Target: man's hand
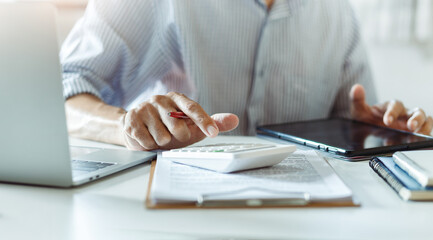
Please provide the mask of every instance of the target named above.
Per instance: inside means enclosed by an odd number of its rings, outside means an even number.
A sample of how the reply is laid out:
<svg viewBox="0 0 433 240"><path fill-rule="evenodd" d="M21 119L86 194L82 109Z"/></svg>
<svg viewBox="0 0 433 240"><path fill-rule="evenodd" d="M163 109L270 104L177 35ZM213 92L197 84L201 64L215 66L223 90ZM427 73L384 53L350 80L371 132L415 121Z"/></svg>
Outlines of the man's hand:
<svg viewBox="0 0 433 240"><path fill-rule="evenodd" d="M422 109L418 108L407 110L401 102L395 100L372 106L368 105L365 100L365 90L361 85L355 84L350 91L351 109L351 114L354 119L357 120L378 125L385 126L401 130L409 131L423 134L430 135L433 127L433 121L432 117L426 115Z"/></svg>
<svg viewBox="0 0 433 240"><path fill-rule="evenodd" d="M229 113L221 114L216 114L211 117L205 112L199 104L188 98L183 94L171 92L166 95L157 95L152 97L152 99L141 104L137 108L133 109L125 114L122 120L122 133L124 141L124 145L133 150L142 150L169 149L183 147L199 141L206 137L213 137L217 136L219 132L229 131L237 127L239 120L237 116ZM179 119L168 116L168 112L175 112L178 111L183 111L190 119Z"/></svg>

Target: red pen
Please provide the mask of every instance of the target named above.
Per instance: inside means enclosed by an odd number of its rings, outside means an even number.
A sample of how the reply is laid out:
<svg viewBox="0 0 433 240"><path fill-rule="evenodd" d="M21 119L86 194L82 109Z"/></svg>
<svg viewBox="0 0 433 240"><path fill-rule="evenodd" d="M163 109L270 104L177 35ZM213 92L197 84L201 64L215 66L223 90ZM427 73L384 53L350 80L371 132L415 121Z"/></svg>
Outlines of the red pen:
<svg viewBox="0 0 433 240"><path fill-rule="evenodd" d="M189 119L189 118L185 113L181 112L170 112L169 111L168 116L175 118Z"/></svg>

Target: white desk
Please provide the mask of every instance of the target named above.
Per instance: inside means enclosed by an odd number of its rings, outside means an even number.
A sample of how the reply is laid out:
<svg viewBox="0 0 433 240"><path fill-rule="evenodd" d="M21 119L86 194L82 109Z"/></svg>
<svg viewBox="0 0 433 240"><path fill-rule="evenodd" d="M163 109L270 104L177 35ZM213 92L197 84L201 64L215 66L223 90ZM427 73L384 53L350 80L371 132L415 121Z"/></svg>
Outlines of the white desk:
<svg viewBox="0 0 433 240"><path fill-rule="evenodd" d="M144 239L361 239L433 239L433 202L403 202L392 189L370 169L367 162L346 162L330 158L330 163L361 202L362 206L358 208L259 209L211 210L206 209L190 210L147 210L144 206L150 167L148 163L84 186L72 189L60 189L8 184L0 184L0 239ZM251 137L218 137L212 141L232 142L237 141L266 141ZM101 146L102 144L73 139L70 144L88 146Z"/></svg>

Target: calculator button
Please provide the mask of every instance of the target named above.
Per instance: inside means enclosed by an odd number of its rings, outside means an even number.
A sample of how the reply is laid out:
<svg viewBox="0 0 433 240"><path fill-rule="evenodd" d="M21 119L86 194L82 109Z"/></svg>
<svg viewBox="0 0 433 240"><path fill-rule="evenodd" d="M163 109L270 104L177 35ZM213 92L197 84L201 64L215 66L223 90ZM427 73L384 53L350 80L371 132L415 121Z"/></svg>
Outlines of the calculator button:
<svg viewBox="0 0 433 240"><path fill-rule="evenodd" d="M222 152L233 153L237 152L254 150L274 147L274 145L266 144L257 144L249 143L245 144L235 143L228 143L224 144L212 144L201 146L195 146L178 149L174 149L170 151L173 152L203 152L201 153L208 152Z"/></svg>
<svg viewBox="0 0 433 240"><path fill-rule="evenodd" d="M291 151L292 153L295 149L294 145L289 147L270 144L258 144L246 143L242 144L236 143L228 143L222 144L197 145L178 149L174 149L169 152L162 152L162 156L175 162L216 171L221 172L231 172L266 166L270 166L282 161ZM203 161L205 159L209 159L211 161ZM199 159L202 161L196 161Z"/></svg>
<svg viewBox="0 0 433 240"><path fill-rule="evenodd" d="M272 146L274 145L260 145L262 146L248 147L240 148L236 149L232 149L227 152L237 152L248 151L261 149L274 147Z"/></svg>

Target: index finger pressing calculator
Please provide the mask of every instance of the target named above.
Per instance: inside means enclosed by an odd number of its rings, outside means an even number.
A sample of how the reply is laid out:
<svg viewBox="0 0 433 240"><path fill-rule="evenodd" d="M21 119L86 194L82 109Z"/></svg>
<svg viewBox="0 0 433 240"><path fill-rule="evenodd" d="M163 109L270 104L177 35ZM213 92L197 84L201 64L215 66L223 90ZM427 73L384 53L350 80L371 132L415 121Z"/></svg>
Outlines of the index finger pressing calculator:
<svg viewBox="0 0 433 240"><path fill-rule="evenodd" d="M254 143L230 143L228 144L217 144L198 146L194 146L162 152L162 157L178 163L220 172L225 173L270 166L277 164L284 160L288 155L296 150L295 145L283 145Z"/></svg>

